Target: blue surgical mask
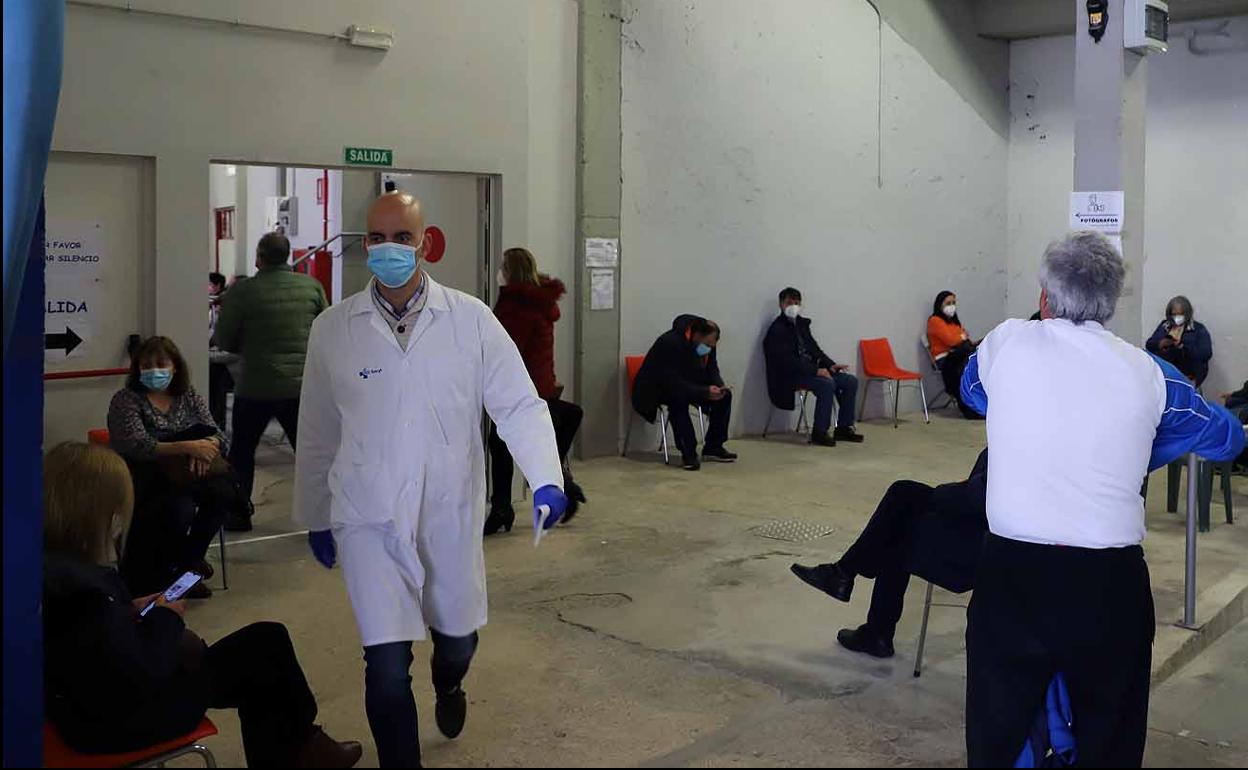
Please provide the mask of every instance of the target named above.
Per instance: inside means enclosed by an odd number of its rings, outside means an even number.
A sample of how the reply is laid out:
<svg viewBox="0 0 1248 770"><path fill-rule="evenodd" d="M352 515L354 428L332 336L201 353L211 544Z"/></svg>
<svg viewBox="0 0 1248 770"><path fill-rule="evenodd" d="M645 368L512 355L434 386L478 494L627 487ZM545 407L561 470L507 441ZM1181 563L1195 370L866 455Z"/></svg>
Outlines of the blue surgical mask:
<svg viewBox="0 0 1248 770"><path fill-rule="evenodd" d="M173 370L165 368L155 368L153 369L143 369L140 373L140 381L147 389L157 392L163 392L167 390L173 379Z"/></svg>
<svg viewBox="0 0 1248 770"><path fill-rule="evenodd" d="M704 343L698 343L696 347L696 354L700 357L706 357L712 352L712 348L708 345Z"/></svg>
<svg viewBox="0 0 1248 770"><path fill-rule="evenodd" d="M419 259L417 247L390 242L367 245L368 258L367 263L370 270L383 286L394 289L404 286L412 277L416 271Z"/></svg>

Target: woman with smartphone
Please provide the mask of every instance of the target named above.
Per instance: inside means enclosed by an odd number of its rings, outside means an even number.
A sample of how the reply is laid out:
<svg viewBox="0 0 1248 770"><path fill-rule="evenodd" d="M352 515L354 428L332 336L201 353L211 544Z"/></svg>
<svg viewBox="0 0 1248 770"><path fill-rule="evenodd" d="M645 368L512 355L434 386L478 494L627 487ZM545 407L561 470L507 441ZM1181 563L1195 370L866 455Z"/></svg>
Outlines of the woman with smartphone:
<svg viewBox="0 0 1248 770"><path fill-rule="evenodd" d="M313 723L318 709L284 625L268 622L249 625L209 646L185 626L186 600L170 600L166 594L132 597L115 568L132 519L133 493L129 471L121 456L101 446L70 442L54 447L44 461L44 518L45 570L43 603L45 714L69 746L82 753L133 752L192 732L209 708L237 708L249 767L353 767L362 755L360 743L334 741Z"/></svg>

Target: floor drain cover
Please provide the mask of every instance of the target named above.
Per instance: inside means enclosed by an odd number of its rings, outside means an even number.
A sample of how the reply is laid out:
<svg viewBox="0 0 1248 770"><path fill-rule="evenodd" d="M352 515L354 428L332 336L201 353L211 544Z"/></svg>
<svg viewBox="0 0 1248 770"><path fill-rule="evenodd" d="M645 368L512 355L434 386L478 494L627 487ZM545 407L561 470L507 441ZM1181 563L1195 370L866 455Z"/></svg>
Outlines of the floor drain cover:
<svg viewBox="0 0 1248 770"><path fill-rule="evenodd" d="M804 542L814 540L829 535L835 531L835 527L828 524L811 522L794 519L772 521L754 529L755 534L761 537L789 542Z"/></svg>

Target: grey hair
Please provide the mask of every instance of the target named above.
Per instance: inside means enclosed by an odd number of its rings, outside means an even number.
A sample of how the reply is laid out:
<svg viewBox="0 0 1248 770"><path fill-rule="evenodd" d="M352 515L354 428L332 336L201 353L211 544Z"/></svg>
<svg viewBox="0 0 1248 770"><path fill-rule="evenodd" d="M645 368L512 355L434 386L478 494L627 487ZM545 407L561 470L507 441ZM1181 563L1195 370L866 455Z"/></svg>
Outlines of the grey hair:
<svg viewBox="0 0 1248 770"><path fill-rule="evenodd" d="M1180 312L1186 316L1186 325L1191 326L1194 320L1194 309L1190 300L1185 295L1177 295L1169 300L1166 306L1166 310L1165 314L1168 319L1172 307L1178 306Z"/></svg>
<svg viewBox="0 0 1248 770"><path fill-rule="evenodd" d="M1040 285L1046 291L1050 315L1077 323L1092 321L1103 323L1113 316L1122 291L1125 277L1125 265L1116 247L1103 234L1093 231L1078 231L1053 242L1046 248L1039 274Z"/></svg>

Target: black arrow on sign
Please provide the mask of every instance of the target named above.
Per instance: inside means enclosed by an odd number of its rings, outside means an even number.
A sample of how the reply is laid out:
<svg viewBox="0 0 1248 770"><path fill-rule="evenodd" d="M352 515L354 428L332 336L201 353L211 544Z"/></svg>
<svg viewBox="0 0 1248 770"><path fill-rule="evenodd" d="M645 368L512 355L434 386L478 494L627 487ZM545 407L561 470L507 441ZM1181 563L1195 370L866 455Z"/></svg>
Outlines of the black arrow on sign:
<svg viewBox="0 0 1248 770"><path fill-rule="evenodd" d="M67 326L64 334L45 334L45 350L64 350L67 357L83 340Z"/></svg>

